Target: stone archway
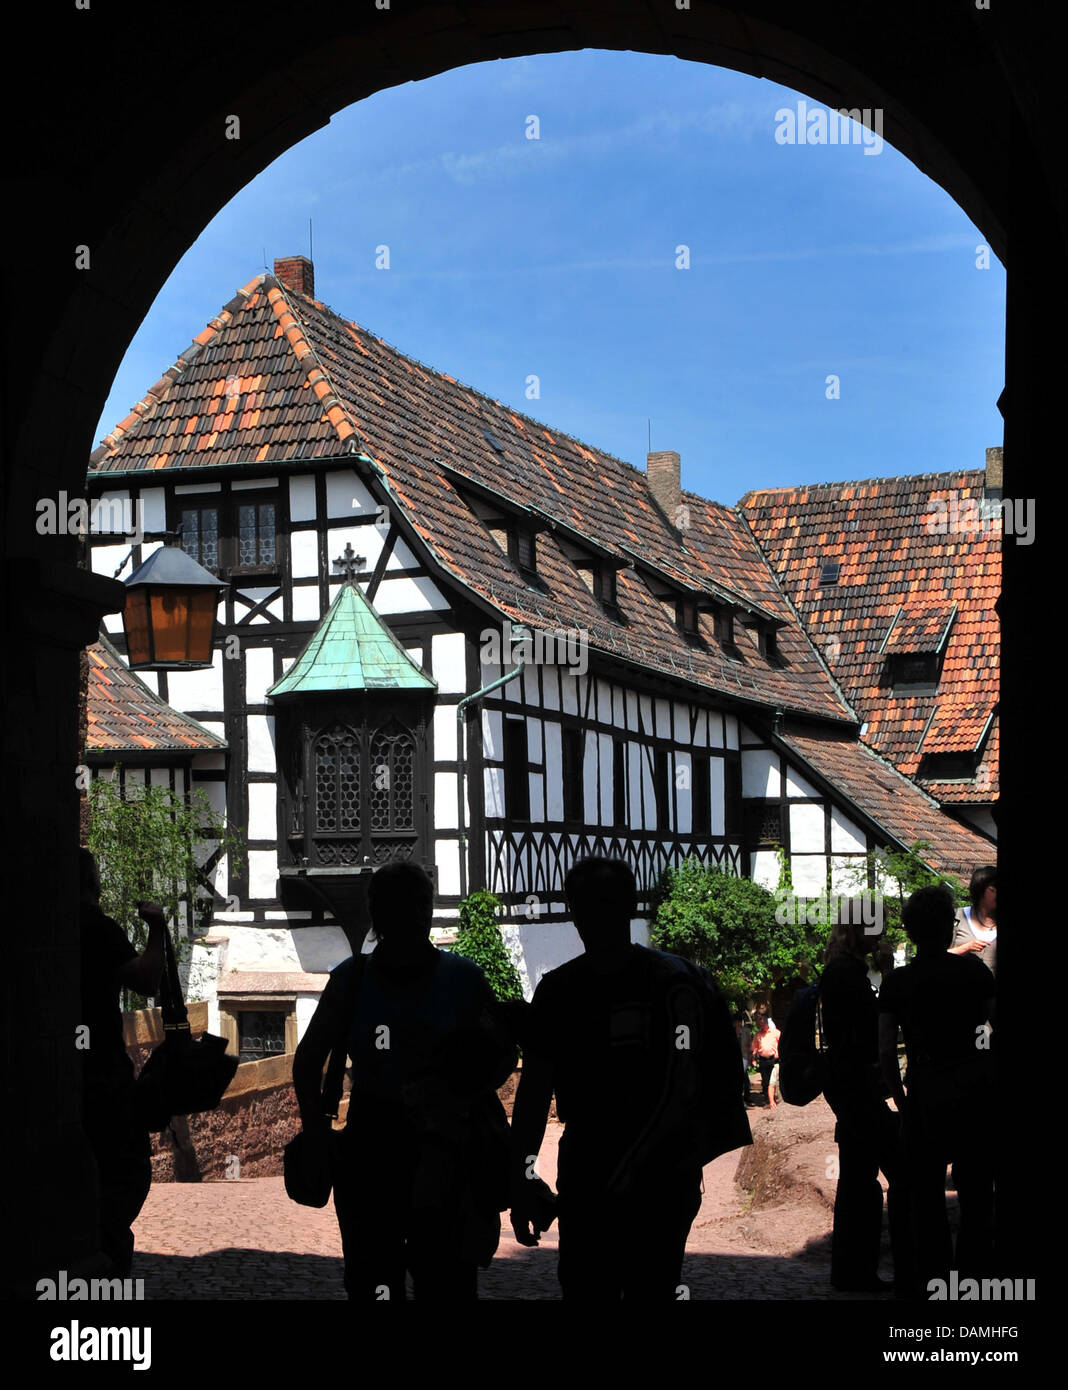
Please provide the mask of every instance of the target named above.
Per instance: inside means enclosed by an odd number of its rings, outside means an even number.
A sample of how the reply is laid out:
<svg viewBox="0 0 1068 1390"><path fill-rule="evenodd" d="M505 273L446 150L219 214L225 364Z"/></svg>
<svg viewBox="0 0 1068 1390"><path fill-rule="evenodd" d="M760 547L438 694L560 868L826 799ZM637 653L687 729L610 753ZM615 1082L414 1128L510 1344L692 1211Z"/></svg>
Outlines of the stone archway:
<svg viewBox="0 0 1068 1390"><path fill-rule="evenodd" d="M1008 267L1005 486L1012 494L1045 499L1052 485L1042 474L1044 437L1054 438L1060 402L1055 337L1065 309L1065 190L1060 184L1054 39L1024 7L946 4L935 14L929 0L861 8L852 0L739 0L731 5L678 0L542 0L536 7L503 0L396 0L387 9L328 0L314 8L236 0L225 9L192 0L169 27L142 5L33 14L22 42L27 63L5 90L9 216L4 257L3 552L6 573L4 718L7 847L30 891L10 926L5 986L8 1026L5 1069L14 1138L5 1154L5 1192L13 1194L8 1271L68 1263L92 1245L92 1204L79 1145L77 1063L70 1040L77 1012L75 719L79 651L118 599L113 584L76 569L76 536L40 536L35 527L37 498L81 491L93 426L122 353L167 275L213 214L266 164L352 102L381 89L474 61L586 47L637 49L721 65L778 81L834 106L883 108L885 137L955 197ZM1007 873L1003 910L1039 920L1039 886L1021 881L1030 868L1028 698L1023 678L1030 649L1040 650L1037 608L1025 599L1041 592L1037 546L1005 552L1002 723L1004 744L999 857ZM1010 1025L1024 963L1008 938L1000 955ZM1005 1153L1007 1178L1027 1159Z"/></svg>

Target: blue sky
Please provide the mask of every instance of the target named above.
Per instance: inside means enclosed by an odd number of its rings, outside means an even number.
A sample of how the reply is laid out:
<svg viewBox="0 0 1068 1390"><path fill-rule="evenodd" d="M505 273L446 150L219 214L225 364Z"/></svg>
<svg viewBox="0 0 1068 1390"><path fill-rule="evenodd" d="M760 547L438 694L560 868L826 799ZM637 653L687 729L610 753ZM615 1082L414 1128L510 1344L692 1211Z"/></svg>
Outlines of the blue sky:
<svg viewBox="0 0 1068 1390"><path fill-rule="evenodd" d="M313 219L317 297L407 353L559 429L643 467L651 418L652 448L680 451L684 487L731 504L750 488L983 466L985 446L1001 443L1005 277L998 261L976 268L982 237L950 197L887 144L872 155L862 145L777 144L776 112L803 99L790 89L717 68L644 54L589 51L475 65L381 93L338 114L328 127L287 152L225 207L179 263L130 346L113 386L95 438L115 424L228 299L275 257L308 251L308 217ZM675 268L679 245L689 247L690 269ZM379 245L389 246L389 270L374 265ZM828 400L826 379L838 375L840 398ZM527 139L529 116L538 116L540 139ZM531 374L539 377L539 399L526 397Z"/></svg>

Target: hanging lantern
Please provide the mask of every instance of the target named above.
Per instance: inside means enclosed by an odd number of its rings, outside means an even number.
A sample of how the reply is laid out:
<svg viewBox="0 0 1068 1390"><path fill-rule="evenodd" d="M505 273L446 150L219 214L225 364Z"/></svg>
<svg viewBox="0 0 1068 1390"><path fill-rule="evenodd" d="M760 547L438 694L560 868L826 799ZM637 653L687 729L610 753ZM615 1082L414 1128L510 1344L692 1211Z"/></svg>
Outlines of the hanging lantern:
<svg viewBox="0 0 1068 1390"><path fill-rule="evenodd" d="M195 669L211 666L218 595L227 587L178 546L166 545L155 551L126 581L127 592L123 620L130 669Z"/></svg>

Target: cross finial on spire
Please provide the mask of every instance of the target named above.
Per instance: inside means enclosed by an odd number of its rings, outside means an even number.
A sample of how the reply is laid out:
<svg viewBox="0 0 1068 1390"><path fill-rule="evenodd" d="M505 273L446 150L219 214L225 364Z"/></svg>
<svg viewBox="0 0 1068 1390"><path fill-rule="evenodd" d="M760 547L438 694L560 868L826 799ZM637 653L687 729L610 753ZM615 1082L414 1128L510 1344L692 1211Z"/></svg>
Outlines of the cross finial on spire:
<svg viewBox="0 0 1068 1390"><path fill-rule="evenodd" d="M366 558L355 553L350 542L346 542L346 546L342 555L332 560L336 573L344 577L345 581L350 583L355 584L359 572L366 567Z"/></svg>

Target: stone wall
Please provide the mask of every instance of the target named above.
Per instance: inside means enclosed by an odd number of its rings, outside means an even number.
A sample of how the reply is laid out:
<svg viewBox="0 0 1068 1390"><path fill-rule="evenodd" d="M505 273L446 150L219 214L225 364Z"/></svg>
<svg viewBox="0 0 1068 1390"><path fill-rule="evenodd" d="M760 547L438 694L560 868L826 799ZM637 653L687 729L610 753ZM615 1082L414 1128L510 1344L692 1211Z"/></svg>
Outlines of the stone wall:
<svg viewBox="0 0 1068 1390"><path fill-rule="evenodd" d="M292 1084L292 1053L240 1064L233 1081L216 1110L173 1120L170 1130L151 1136L153 1182L223 1181L281 1174L283 1148L300 1130L299 1110ZM164 1034L159 1009L124 1014L124 1033L128 1051L137 1072ZM193 1035L206 1031L208 1006L204 1002L186 1006ZM499 1092L510 1119L519 1073L513 1073ZM339 1123L347 1117L347 1094L340 1105Z"/></svg>

